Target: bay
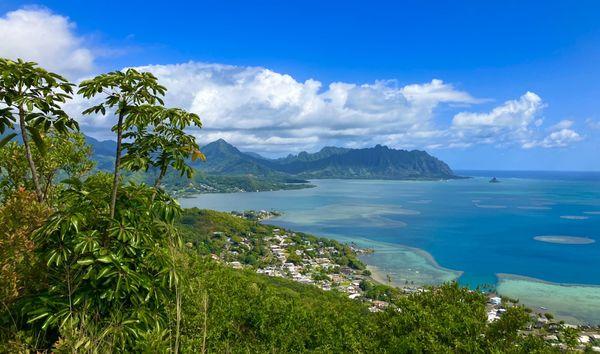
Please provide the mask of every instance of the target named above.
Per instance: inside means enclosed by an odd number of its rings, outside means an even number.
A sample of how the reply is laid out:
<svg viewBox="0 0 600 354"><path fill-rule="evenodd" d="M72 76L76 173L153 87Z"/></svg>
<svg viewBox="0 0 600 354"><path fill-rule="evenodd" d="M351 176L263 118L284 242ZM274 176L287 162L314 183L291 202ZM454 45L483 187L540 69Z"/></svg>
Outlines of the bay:
<svg viewBox="0 0 600 354"><path fill-rule="evenodd" d="M309 189L252 193L204 194L179 200L182 206L221 210L274 209L284 212L283 216L267 221L276 225L374 248L376 253L363 258L381 279L390 277L394 284L435 284L456 279L462 284L473 287L483 284L497 286L500 294L521 298L524 303L533 306L551 305L556 313L571 321L600 324L600 286L600 262L600 173L518 173L513 176L509 173L481 172L479 176L469 179L441 181L325 180L310 181L317 187ZM566 237L584 237L598 242L580 244L539 242L533 238L546 235L558 235ZM586 297L581 306L561 306L561 301L568 301L575 289ZM500 174L500 183L489 183L489 177ZM540 294L546 294L554 301L540 300ZM568 287L578 283L578 288Z"/></svg>

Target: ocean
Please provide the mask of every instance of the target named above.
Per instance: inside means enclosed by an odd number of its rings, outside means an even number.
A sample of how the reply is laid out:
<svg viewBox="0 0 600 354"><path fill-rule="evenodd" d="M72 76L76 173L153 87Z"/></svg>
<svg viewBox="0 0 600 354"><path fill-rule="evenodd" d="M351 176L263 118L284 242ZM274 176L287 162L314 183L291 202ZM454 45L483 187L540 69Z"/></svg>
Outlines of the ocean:
<svg viewBox="0 0 600 354"><path fill-rule="evenodd" d="M550 172L460 171L457 173L474 178L445 181L329 180L310 181L318 187L299 190L250 193L205 194L179 199L182 206L221 210L274 209L284 212L283 216L267 221L275 225L374 248L376 253L362 258L378 274L389 274L395 284L436 284L453 280L473 288L484 285L495 287L500 294L518 298L527 305L546 308L560 318L577 323L600 324L600 172ZM490 178L496 176L501 183L489 183Z"/></svg>

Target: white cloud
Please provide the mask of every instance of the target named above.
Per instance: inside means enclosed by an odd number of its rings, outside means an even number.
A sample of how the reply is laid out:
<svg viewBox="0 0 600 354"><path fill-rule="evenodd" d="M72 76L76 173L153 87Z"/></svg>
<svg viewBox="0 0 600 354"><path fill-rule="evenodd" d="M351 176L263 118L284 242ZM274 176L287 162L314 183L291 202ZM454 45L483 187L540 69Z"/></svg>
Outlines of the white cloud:
<svg viewBox="0 0 600 354"><path fill-rule="evenodd" d="M600 130L600 121L594 120L590 118L587 118L585 121L586 124L589 129L596 130Z"/></svg>
<svg viewBox="0 0 600 354"><path fill-rule="evenodd" d="M75 24L65 17L53 13L46 9L38 8L29 8L9 12L0 18L0 56L14 59L21 58L25 60L38 62L44 68L64 75L71 76L88 73L93 68L94 56L91 50L85 47L83 39L74 34Z"/></svg>
<svg viewBox="0 0 600 354"><path fill-rule="evenodd" d="M382 143L397 147L421 147L431 139L437 139L445 133L436 129L433 111L442 104L456 104L467 105L479 102L469 94L439 80L400 87L395 81L378 81L366 84L336 82L326 85L312 78L301 83L291 76L260 67L247 67L191 62L176 65L151 65L138 68L155 74L168 89L166 104L182 107L199 114L203 120L204 129L197 134L201 141L206 142L218 137L222 137L244 149L252 149L267 153L280 153L305 149L312 149L331 144L359 147Z"/></svg>
<svg viewBox="0 0 600 354"><path fill-rule="evenodd" d="M583 139L580 134L570 129L565 128L553 132L546 136L543 140L539 141L535 141L527 142L523 144L523 148L543 147L546 148L562 147L566 147L570 145L575 142L581 141Z"/></svg>
<svg viewBox="0 0 600 354"><path fill-rule="evenodd" d="M195 131L201 144L223 138L244 150L276 155L301 150L315 150L326 145L338 145L350 147L361 147L382 144L398 148L440 149L445 148L466 148L479 144L490 144L498 146L515 145L526 147L555 147L579 141L575 136L569 137L567 132L543 138L542 120L539 116L545 104L536 93L527 92L518 99L508 101L486 112L461 112L455 115L450 125L443 126L436 118L436 108L445 105L471 105L481 102L468 93L440 80L400 86L394 81L378 81L366 84L336 82L326 85L312 78L301 83L289 75L263 68L189 62L175 65L151 65L137 68L155 74L168 89L166 105L181 107L199 114L203 121L203 130ZM115 120L109 115L83 118L81 127L101 138ZM75 115L89 104L78 98L67 108ZM569 128L568 120L554 126L551 131Z"/></svg>
<svg viewBox="0 0 600 354"><path fill-rule="evenodd" d="M452 121L451 131L453 136L452 139L458 142L466 142L477 144L491 144L498 145L523 144L531 140L536 134L536 129L542 125L542 120L538 117L545 105L540 97L536 94L532 92L527 92L516 100L509 100L487 112L483 113L461 112L455 115Z"/></svg>
<svg viewBox="0 0 600 354"><path fill-rule="evenodd" d="M183 64L143 66L137 69L153 72L168 89L166 104L193 111L201 116L205 128L195 132L202 143L223 138L246 150L276 154L302 150L314 150L326 145L360 147L384 144L398 148L466 148L479 144L489 144L497 146L518 145L524 148L541 147L545 148L567 146L584 138L572 129L573 121L564 120L544 130L541 114L545 104L537 94L529 91L517 99L507 101L487 112L462 111L454 116L450 124L440 123L437 110L444 106L455 112L458 107L467 107L484 102L442 80L434 79L429 82L400 85L395 80L382 80L364 84L341 82L326 84L314 79L299 81L289 75L263 68L189 62ZM6 13L0 20L0 56L37 61L42 66L73 78L89 75L94 65L95 55L83 39L75 33L75 24L67 18L42 8L28 8ZM85 132L99 138L111 138L110 128L115 122L111 114L81 117L81 111L93 104L77 96L64 108L73 116L79 119ZM590 120L586 123L591 128L597 128L600 123Z"/></svg>
<svg viewBox="0 0 600 354"><path fill-rule="evenodd" d="M553 125L548 129L551 131L557 131L571 128L573 126L574 122L571 120L562 120L557 123Z"/></svg>

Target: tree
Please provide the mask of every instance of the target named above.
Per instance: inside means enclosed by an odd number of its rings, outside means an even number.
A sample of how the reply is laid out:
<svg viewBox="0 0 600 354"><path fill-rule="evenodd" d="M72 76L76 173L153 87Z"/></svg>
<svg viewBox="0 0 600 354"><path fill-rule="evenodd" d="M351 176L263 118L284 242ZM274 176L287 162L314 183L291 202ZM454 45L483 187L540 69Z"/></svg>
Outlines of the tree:
<svg viewBox="0 0 600 354"><path fill-rule="evenodd" d="M43 288L44 284L43 278L44 274L40 269L38 259L35 254L35 245L31 237L32 232L41 226L51 212L46 204L38 202L34 192L21 188L11 194L9 198L3 200L3 204L0 204L0 250L0 301L2 306L8 306L15 300L25 295L34 293L36 289ZM0 312L6 309L2 308Z"/></svg>
<svg viewBox="0 0 600 354"><path fill-rule="evenodd" d="M24 309L29 315L29 322L33 324L40 322L42 330L58 330L62 333L68 333L90 346L103 348L108 351L115 348L134 350L137 338L149 335L167 327L165 309L172 302L171 289L178 280L173 263L173 240L179 244L179 236L172 224L181 212L177 202L164 193L143 185L132 184L122 187L120 196L117 202L119 206L114 218L109 218L111 175L101 173L89 177L84 183L76 179L68 181L70 187L61 192L60 199L63 205L34 235L41 257L48 266L48 290L33 298Z"/></svg>
<svg viewBox="0 0 600 354"><path fill-rule="evenodd" d="M67 178L80 177L91 170L95 164L89 158L91 154L91 147L85 144L85 139L82 133L75 133L59 134L52 129L43 139L47 152L43 155L35 145L31 147L31 155L37 170L39 182L45 200L51 205L50 195L54 192L56 178ZM13 193L21 188L29 190L34 190L31 179L28 178L28 162L25 156L25 146L13 141L6 144L0 151L0 200L8 198Z"/></svg>
<svg viewBox="0 0 600 354"><path fill-rule="evenodd" d="M132 142L124 143L123 147L127 150L127 154L123 157L123 166L134 171L142 170L146 171L151 167L158 170L158 175L154 183L154 188L159 188L161 182L170 166L189 178L193 177L194 170L187 162L190 158L194 160L198 159L205 160L205 156L200 152L194 136L183 131L191 125L201 127L201 120L196 114L187 112L181 109L174 108L170 109L158 106L143 107L143 112L149 119L150 127L141 127L137 130L125 134L124 138L129 138Z"/></svg>
<svg viewBox="0 0 600 354"><path fill-rule="evenodd" d="M13 61L9 59L0 58L0 102L4 107L0 108L0 135L8 129L14 129L15 124L19 125L20 134L23 141L25 155L28 162L31 178L38 201L42 202L44 198L43 188L40 183L37 169L31 151L30 138L41 152L46 152L42 135L52 127L59 133L65 133L69 130L78 130L78 124L63 111L60 105L71 97L73 85L60 75L45 70L33 62L27 62L20 59ZM11 132L0 141L0 148L16 136L17 132Z"/></svg>
<svg viewBox="0 0 600 354"><path fill-rule="evenodd" d="M107 110L113 109L118 121L111 129L117 134L117 144L110 205L110 218L114 217L119 183L124 134L142 130L146 128L151 122L148 116L148 110L157 103L163 106L164 102L161 97L166 93L166 88L158 84L157 78L149 72L139 72L134 69L128 69L124 71L116 71L100 75L90 80L83 81L79 86L78 93L87 98L92 98L98 95L103 95L103 101L85 110L83 114L101 113L105 115Z"/></svg>

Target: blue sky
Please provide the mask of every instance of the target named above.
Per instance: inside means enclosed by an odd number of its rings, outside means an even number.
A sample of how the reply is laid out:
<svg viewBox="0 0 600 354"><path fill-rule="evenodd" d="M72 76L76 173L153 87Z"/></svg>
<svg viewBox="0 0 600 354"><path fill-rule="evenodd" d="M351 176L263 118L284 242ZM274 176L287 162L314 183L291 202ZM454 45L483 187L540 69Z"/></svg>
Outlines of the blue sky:
<svg viewBox="0 0 600 354"><path fill-rule="evenodd" d="M167 103L199 112L206 126L196 134L202 143L222 136L241 148L275 156L303 150L315 151L326 145L361 147L380 143L399 148L424 149L448 162L453 168L496 169L600 170L600 83L600 3L596 1L499 1L495 2L469 1L440 2L428 1L238 1L182 2L112 1L93 2L59 1L25 2L8 0L0 3L0 56L23 56L77 80L100 72L134 66L154 72L170 89ZM86 132L99 138L109 138L112 116L86 118L82 125ZM87 103L77 99L71 108L74 115Z"/></svg>

